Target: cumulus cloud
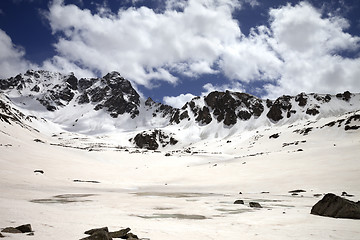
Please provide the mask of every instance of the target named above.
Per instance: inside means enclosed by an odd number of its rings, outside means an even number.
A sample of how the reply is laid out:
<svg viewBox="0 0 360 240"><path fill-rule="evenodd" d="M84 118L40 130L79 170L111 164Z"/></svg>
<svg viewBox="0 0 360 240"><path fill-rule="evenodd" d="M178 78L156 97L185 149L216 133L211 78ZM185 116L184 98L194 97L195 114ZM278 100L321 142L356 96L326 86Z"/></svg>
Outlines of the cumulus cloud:
<svg viewBox="0 0 360 240"><path fill-rule="evenodd" d="M279 55L283 62L281 65L280 75L275 84L269 84L265 86L268 92L268 96L273 98L282 94L295 94L302 91L307 92L316 92L333 93L346 90L355 91L360 91L360 86L358 80L360 65L360 58L347 58L340 55L342 51L354 51L359 48L360 38L356 36L352 36L344 31L350 26L347 20L338 16L323 18L320 10L315 8L308 3L303 2L295 6L288 5L278 9L272 9L270 12L271 20L270 27L272 35L265 38L269 44Z"/></svg>
<svg viewBox="0 0 360 240"><path fill-rule="evenodd" d="M213 85L212 83L208 83L203 86L203 91L201 92L201 96L205 96L209 94L211 92L216 91L223 92L227 90L235 92L244 92L245 90L242 85L242 84L238 82L234 82L234 83L218 85ZM178 108L181 108L185 103L190 101L192 98L196 97L195 95L188 93L186 94L181 94L177 96L166 96L163 98L163 102L168 105Z"/></svg>
<svg viewBox="0 0 360 240"><path fill-rule="evenodd" d="M176 108L181 108L185 103L190 101L191 99L195 97L195 95L188 93L186 94L181 94L178 96L165 96L163 99L164 104L166 104Z"/></svg>
<svg viewBox="0 0 360 240"><path fill-rule="evenodd" d="M11 39L4 31L0 29L0 50L1 48L0 55L0 77L5 78L16 75L20 72L28 70L30 68L35 67L35 65L31 63L24 58L25 50L21 46L17 46L13 43Z"/></svg>
<svg viewBox="0 0 360 240"><path fill-rule="evenodd" d="M126 77L137 83L148 87L152 86L151 80L160 80L175 84L178 80L173 73L195 76L199 74L215 72L213 65L218 59L226 45L234 44L241 35L240 29L231 14L233 9L238 6L237 1L229 0L210 1L206 0L190 0L185 3L183 11L177 11L170 8L161 13L157 13L147 7L122 9L116 14L103 13L93 14L88 10L83 10L74 5L66 5L61 1L54 1L49 10L48 16L53 32L62 34L55 46L59 55L88 67L104 74L115 69L119 71Z"/></svg>
<svg viewBox="0 0 360 240"><path fill-rule="evenodd" d="M54 57L43 62L41 69L45 69L49 71L60 72L66 74L72 72L76 75L74 76L89 77L96 77L96 76L91 70L84 68L86 67L81 67L65 58L58 56L54 56Z"/></svg>
<svg viewBox="0 0 360 240"><path fill-rule="evenodd" d="M53 0L46 15L54 35L57 39L54 46L58 54L45 61L41 67L49 70L65 72L74 72L80 76L104 75L108 72L115 70L138 85L142 85L151 88L163 83L178 84L182 76L195 78L205 74L224 74L227 83L209 84L204 85L202 95L215 90L221 91L230 90L243 92L246 87L258 81L257 87L265 81L266 97L274 98L284 94L296 94L300 92L316 92L333 93L346 90L359 91L360 57L347 57L358 51L360 46L360 38L347 33L350 23L335 12L331 15L323 9L317 9L307 2L301 2L295 5L290 4L269 10L269 21L267 25L253 27L248 36L243 35L233 14L235 9L241 9L243 3L255 8L262 5L256 0L165 0L161 12L146 7L122 9L115 13L104 5L99 6L96 13L59 0ZM15 74L34 66L24 58L25 50L15 45L4 31L0 31L0 72L4 75ZM178 106L191 99L193 94L163 97L165 103ZM127 0L134 3L138 0Z"/></svg>

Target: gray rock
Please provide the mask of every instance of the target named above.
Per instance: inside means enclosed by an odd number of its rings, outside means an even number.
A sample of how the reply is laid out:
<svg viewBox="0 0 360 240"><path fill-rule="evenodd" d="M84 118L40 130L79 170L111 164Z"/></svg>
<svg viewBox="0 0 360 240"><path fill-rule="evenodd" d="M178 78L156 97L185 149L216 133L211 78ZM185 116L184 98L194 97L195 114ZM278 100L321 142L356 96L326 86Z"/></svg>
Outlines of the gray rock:
<svg viewBox="0 0 360 240"><path fill-rule="evenodd" d="M21 231L13 227L8 227L4 228L1 232L8 233L15 233L13 234L18 233L23 233Z"/></svg>
<svg viewBox="0 0 360 240"><path fill-rule="evenodd" d="M262 206L257 202L250 202L249 205L250 207L255 208L262 208Z"/></svg>
<svg viewBox="0 0 360 240"><path fill-rule="evenodd" d="M81 240L112 240L112 238L110 237L108 232L104 230L98 230L96 231L90 236L80 239Z"/></svg>
<svg viewBox="0 0 360 240"><path fill-rule="evenodd" d="M128 233L127 235L126 233L126 238L125 239L131 240L135 239L139 239L138 236L132 233Z"/></svg>
<svg viewBox="0 0 360 240"><path fill-rule="evenodd" d="M122 239L126 238L127 234L129 233L131 229L129 228L125 228L127 229L122 229L118 231L108 233L110 234L108 235L112 238L124 238Z"/></svg>
<svg viewBox="0 0 360 240"><path fill-rule="evenodd" d="M233 203L236 204L244 204L244 201L242 200L237 200Z"/></svg>
<svg viewBox="0 0 360 240"><path fill-rule="evenodd" d="M313 206L311 210L311 214L329 217L339 218L360 219L360 205L355 202L349 200L335 195L336 194L328 193L318 202Z"/></svg>
<svg viewBox="0 0 360 240"><path fill-rule="evenodd" d="M103 228L99 228L91 229L89 230L84 232L84 234L92 235L93 234L98 231L104 231L109 232L108 229L108 227L101 227Z"/></svg>
<svg viewBox="0 0 360 240"><path fill-rule="evenodd" d="M307 191L300 189L296 189L298 190L292 190L288 192L290 193L298 193L305 192Z"/></svg>
<svg viewBox="0 0 360 240"><path fill-rule="evenodd" d="M24 224L26 225L22 225L15 228L23 233L28 233L32 232L32 228L30 224Z"/></svg>

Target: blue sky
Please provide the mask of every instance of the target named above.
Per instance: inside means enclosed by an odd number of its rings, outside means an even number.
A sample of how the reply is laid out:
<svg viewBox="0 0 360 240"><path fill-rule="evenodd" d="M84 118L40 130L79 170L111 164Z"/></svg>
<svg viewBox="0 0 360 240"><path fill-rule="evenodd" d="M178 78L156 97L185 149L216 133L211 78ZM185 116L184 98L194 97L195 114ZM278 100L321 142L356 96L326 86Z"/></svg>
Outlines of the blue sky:
<svg viewBox="0 0 360 240"><path fill-rule="evenodd" d="M337 93L345 91L360 92L360 13L360 3L356 0L324 1L210 0L95 0L91 1L79 0L68 1L56 0L52 1L36 0L1 0L0 5L0 78L6 78L30 69L43 69L67 73L74 72L79 77L101 76L111 71L117 71L132 82L144 96L179 107L194 96L203 95L215 90L227 90L247 92L260 97L275 98L283 94L296 94L302 92Z"/></svg>

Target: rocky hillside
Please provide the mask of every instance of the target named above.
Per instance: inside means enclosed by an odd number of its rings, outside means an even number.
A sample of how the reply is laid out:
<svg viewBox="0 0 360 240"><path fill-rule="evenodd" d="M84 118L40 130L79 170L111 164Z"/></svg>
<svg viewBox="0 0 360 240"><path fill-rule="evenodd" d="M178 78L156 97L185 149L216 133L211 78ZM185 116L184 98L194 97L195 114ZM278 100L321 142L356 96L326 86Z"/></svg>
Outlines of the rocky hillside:
<svg viewBox="0 0 360 240"><path fill-rule="evenodd" d="M106 128L110 131L117 130L146 130L165 127L171 125L178 125L182 127L191 125L199 127L208 126L218 126L228 128L235 126L255 126L291 123L301 119L315 119L342 114L360 109L360 95L351 93L347 91L336 95L322 94L308 94L302 93L296 96L282 96L275 100L263 99L244 93L227 91L223 92L212 92L205 96L194 98L180 109L155 102L150 98L146 100L142 98L132 86L130 82L116 72L112 72L100 78L78 78L72 74L66 75L45 71L37 71L29 70L24 74L20 74L14 77L0 80L0 90L20 108L27 111L28 115L34 115L45 118L63 126L70 131L101 133Z"/></svg>

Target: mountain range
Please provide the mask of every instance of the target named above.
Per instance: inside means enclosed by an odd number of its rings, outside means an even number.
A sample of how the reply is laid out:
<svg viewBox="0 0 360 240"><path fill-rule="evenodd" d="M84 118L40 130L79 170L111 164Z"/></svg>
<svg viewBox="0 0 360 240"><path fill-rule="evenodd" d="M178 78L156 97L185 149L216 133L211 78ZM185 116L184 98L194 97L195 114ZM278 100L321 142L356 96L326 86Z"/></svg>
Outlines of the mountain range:
<svg viewBox="0 0 360 240"><path fill-rule="evenodd" d="M244 93L227 91L210 93L193 99L180 108L174 108L144 97L116 71L99 78L78 78L72 74L30 70L25 73L0 81L0 236L11 239L25 239L27 233L15 233L18 226L31 226L34 239L95 239L83 234L86 230L107 226L111 229L130 229L140 237L130 236L126 239L238 239L240 234L243 239L279 239L314 240L327 238L357 240L360 233L358 219L339 219L313 215L313 206L329 196L335 196L337 202L346 202L352 206L359 204L360 148L360 94L348 91L336 94L301 93L295 96L282 96L276 99L263 99ZM341 197L325 193L333 193Z"/></svg>
<svg viewBox="0 0 360 240"><path fill-rule="evenodd" d="M295 96L284 95L274 100L263 99L244 93L227 91L223 92L214 91L205 96L197 97L188 102L180 109L156 102L151 99L142 97L133 87L130 81L126 80L117 72L111 72L100 78L78 78L72 74L64 74L40 70L38 71L30 70L23 74L19 74L14 77L0 80L1 100L1 119L6 122L15 121L25 126L32 126L34 121L45 123L66 131L91 135L106 134L127 133L126 137L130 143L138 147L154 150L169 145L176 145L179 140L184 144L190 144L200 140L212 138L225 138L241 131L252 130L265 126L279 126L303 120L317 120L323 118L342 115L348 112L360 110L360 95L348 91L334 95L310 93L310 94L301 93Z"/></svg>

